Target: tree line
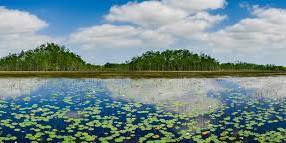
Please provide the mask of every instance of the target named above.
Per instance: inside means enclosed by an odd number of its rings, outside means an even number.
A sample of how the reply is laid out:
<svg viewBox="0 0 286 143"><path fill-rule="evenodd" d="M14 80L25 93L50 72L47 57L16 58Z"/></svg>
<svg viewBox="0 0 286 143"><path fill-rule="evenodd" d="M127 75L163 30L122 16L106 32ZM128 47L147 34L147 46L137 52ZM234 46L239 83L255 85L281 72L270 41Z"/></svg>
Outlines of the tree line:
<svg viewBox="0 0 286 143"><path fill-rule="evenodd" d="M113 69L117 69L133 71L286 71L286 68L282 66L268 65L263 65L247 63L243 62L231 63L220 63L215 59L207 55L203 54L199 55L191 52L188 50L167 50L162 52L156 51L149 51L145 53L140 56L132 58L130 61L125 64L115 64L107 63L104 68Z"/></svg>
<svg viewBox="0 0 286 143"><path fill-rule="evenodd" d="M215 71L224 70L231 71L229 70L239 71L243 70L252 71L286 71L286 68L282 66L268 65L262 65L246 63L242 62L234 63L220 63L215 59L207 55L203 54L197 54L193 53L188 50L168 50L160 52L158 51L148 51L141 55L133 58L131 60L124 63L116 64L118 63L107 63L103 66L97 65L93 65L85 62L80 56L75 54L64 47L53 43L48 43L40 46L33 50L23 51L18 54L10 54L7 56L0 59L0 70L3 71L98 71L96 70L105 71Z"/></svg>
<svg viewBox="0 0 286 143"><path fill-rule="evenodd" d="M168 71L210 71L217 70L220 68L219 63L216 59L212 58L209 56L202 54L203 55L194 54L187 50L165 50L167 51L159 52L149 51L138 57L134 57L128 64L129 66L129 70L135 71L138 70L149 70Z"/></svg>
<svg viewBox="0 0 286 143"><path fill-rule="evenodd" d="M10 54L7 56L0 59L0 70L5 71L76 71L89 69L93 65L88 64L83 60L82 60L80 56L75 54L71 52L63 46L60 46L56 44L52 43L48 43L40 46L33 50L23 51L21 53L17 54Z"/></svg>

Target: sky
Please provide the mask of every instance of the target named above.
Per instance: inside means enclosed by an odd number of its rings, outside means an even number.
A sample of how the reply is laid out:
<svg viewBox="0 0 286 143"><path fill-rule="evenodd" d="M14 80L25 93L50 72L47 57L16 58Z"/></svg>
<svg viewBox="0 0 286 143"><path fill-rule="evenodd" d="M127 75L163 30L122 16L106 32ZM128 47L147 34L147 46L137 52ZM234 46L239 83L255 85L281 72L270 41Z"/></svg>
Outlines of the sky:
<svg viewBox="0 0 286 143"><path fill-rule="evenodd" d="M261 64L267 64L286 65L286 3L281 0L164 0L65 0L0 0L0 57L6 56L10 53L15 53L25 50L33 49L41 44L49 42L54 42L65 46L72 51L81 56L84 60L94 64L103 64L107 62L124 62L149 50L160 51L168 49L187 49L195 53L204 53L210 55L222 62L233 62L240 61Z"/></svg>

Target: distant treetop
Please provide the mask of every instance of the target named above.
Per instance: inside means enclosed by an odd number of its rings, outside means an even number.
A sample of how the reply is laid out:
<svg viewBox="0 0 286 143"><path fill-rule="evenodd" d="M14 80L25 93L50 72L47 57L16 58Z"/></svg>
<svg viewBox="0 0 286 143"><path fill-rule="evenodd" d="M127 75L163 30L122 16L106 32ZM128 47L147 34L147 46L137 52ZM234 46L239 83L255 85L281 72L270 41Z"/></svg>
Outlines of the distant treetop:
<svg viewBox="0 0 286 143"><path fill-rule="evenodd" d="M261 71L265 70L270 71L286 71L285 67L281 66L269 65L260 65L240 62L238 63L220 63L215 59L207 55L203 54L199 55L191 52L188 50L167 50L162 52L156 51L148 51L140 56L132 58L129 62L117 64L118 63L107 63L103 66L92 65L85 62L80 56L73 53L64 47L53 43L47 43L40 46L33 50L23 51L18 54L10 54L7 56L0 59L0 70L3 71L88 71L93 70L132 71L204 71L233 70L237 71L244 70L257 70Z"/></svg>
<svg viewBox="0 0 286 143"><path fill-rule="evenodd" d="M33 50L23 51L18 54L10 54L0 60L0 68L1 70L22 71L72 71L79 70L86 65L85 61L82 60L81 57L71 52L63 46L60 46L56 44L52 43L49 43L41 45L40 46Z"/></svg>

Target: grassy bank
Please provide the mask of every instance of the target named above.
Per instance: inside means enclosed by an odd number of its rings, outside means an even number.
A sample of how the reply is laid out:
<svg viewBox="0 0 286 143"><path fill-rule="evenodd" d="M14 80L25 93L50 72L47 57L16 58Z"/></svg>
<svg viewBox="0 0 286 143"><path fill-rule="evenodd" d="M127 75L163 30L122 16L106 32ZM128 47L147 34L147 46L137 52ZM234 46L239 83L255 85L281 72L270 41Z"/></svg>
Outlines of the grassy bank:
<svg viewBox="0 0 286 143"><path fill-rule="evenodd" d="M258 71L148 71L140 72L118 71L95 71L91 72L79 71L45 71L0 71L0 77L61 77L82 78L88 77L101 78L123 78L121 77L128 78L172 78L203 77L221 77L228 76L241 77L245 77L270 76L277 76L286 75L286 72L280 72Z"/></svg>

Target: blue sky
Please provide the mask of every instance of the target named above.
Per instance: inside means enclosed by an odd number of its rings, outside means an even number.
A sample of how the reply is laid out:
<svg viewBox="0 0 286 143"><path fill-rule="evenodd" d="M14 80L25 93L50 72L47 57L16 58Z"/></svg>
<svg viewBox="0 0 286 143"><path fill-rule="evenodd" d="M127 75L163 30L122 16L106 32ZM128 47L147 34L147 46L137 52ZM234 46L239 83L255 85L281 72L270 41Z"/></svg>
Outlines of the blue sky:
<svg viewBox="0 0 286 143"><path fill-rule="evenodd" d="M280 29L285 26L283 20L286 9L286 3L280 0L184 0L177 2L178 0L147 1L109 0L0 0L0 6L2 6L2 17L1 21L7 21L12 24L8 29L6 25L0 23L0 30L3 28L2 33L0 32L0 48L1 56L5 56L5 54L33 48L41 42L54 41L65 45L91 63L95 63L102 64L108 61L115 62L122 62L134 56L139 55L145 51L152 50L178 49L180 48L189 49L195 52L203 52L211 55L224 62L233 61L242 61L265 64L274 64L285 65L285 59L283 55L286 50L284 47L284 31ZM23 23L23 29L19 29L19 23L24 20L31 22ZM15 20L6 20L4 17L10 14ZM1 38L4 36L9 37L18 37L15 39ZM181 18L166 20L169 18L179 17ZM275 19L270 19L270 17L278 17ZM273 21L281 19L282 22ZM178 27L183 27L186 29L178 29ZM272 29L267 31L267 26ZM244 49L248 46L252 48ZM158 9L161 9L161 15ZM266 40L261 43L260 40Z"/></svg>
<svg viewBox="0 0 286 143"><path fill-rule="evenodd" d="M42 31L47 34L59 36L66 35L72 32L79 27L84 27L104 23L103 16L108 13L110 8L115 5L122 5L133 1L131 0L27 0L0 0L0 4L5 7L13 9L17 9L29 12L36 15L42 19L49 22L50 26ZM258 5L272 7L282 8L286 8L286 3L280 0L228 0L225 9L213 11L215 13L220 13L227 14L230 18L225 21L224 25L232 24L238 21L243 18L248 17L250 13L246 9L241 7L240 4ZM135 2L140 2L140 0L135 0Z"/></svg>
<svg viewBox="0 0 286 143"><path fill-rule="evenodd" d="M0 3L3 6L13 9L17 9L29 12L36 15L42 19L49 22L50 26L46 29L43 30L43 32L50 35L54 35L59 36L66 35L72 32L79 27L92 26L90 25L100 24L104 22L103 16L108 13L109 9L114 5L121 5L126 4L129 0L27 0L1 0Z"/></svg>

